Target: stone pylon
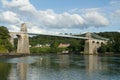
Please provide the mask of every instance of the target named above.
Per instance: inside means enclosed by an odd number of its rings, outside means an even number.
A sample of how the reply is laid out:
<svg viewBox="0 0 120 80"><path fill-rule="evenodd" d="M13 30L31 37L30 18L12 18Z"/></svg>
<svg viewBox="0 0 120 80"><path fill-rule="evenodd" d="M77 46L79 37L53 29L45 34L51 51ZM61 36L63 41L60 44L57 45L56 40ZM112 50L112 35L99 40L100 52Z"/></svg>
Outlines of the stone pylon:
<svg viewBox="0 0 120 80"><path fill-rule="evenodd" d="M24 22L21 26L21 29L19 34L17 34L18 39L17 52L17 53L26 54L30 54L29 45L29 39L27 31L27 28L25 23Z"/></svg>
<svg viewBox="0 0 120 80"><path fill-rule="evenodd" d="M85 54L96 54L97 52L97 47L96 49L97 44L95 42L97 41L93 41L91 34L91 33L88 32L86 35L87 38L88 36L88 40L85 40L85 44L84 51Z"/></svg>
<svg viewBox="0 0 120 80"><path fill-rule="evenodd" d="M92 40L85 40L85 44L84 51L85 54L94 54L94 46L93 48L94 44L93 45Z"/></svg>
<svg viewBox="0 0 120 80"><path fill-rule="evenodd" d="M91 54L92 53L91 48L90 48L92 44L91 43L91 35L92 34L88 33L87 32L86 37L88 37L88 40L85 40L84 53L85 54Z"/></svg>
<svg viewBox="0 0 120 80"><path fill-rule="evenodd" d="M103 44L106 44L106 42L102 40L93 39L90 33L87 33L86 36L87 37L89 38L86 40L85 41L84 54L98 54L98 51L97 51L99 47Z"/></svg>

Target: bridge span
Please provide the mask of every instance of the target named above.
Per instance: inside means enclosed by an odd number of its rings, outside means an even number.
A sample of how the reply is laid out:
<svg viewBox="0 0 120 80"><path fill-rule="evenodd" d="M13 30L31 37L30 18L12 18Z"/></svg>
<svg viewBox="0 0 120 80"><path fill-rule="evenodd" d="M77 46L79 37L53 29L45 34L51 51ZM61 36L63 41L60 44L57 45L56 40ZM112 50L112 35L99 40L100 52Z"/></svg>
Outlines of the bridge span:
<svg viewBox="0 0 120 80"><path fill-rule="evenodd" d="M79 39L83 39L87 40L89 38L87 37L83 37L70 35L66 35L54 34L46 34L34 33L27 33L30 35L36 35L49 36L60 37L73 38Z"/></svg>
<svg viewBox="0 0 120 80"><path fill-rule="evenodd" d="M102 37L97 35L97 37L100 37L98 38L93 38L91 33L89 33L85 34L85 37L80 36L68 35L63 35L57 34L59 35L55 34L47 34L33 33L28 33L27 31L27 27L25 23L24 22L21 26L21 28L20 32L10 32L10 37L11 35L10 41L13 46L14 46L14 36L17 36L18 37L17 52L15 53L22 54L30 54L29 45L29 35L38 35L49 36L64 37L70 38L83 39L85 40L84 53L85 54L94 54L98 53L97 50L102 44L106 44L108 40L108 39ZM95 34L94 36L96 36Z"/></svg>

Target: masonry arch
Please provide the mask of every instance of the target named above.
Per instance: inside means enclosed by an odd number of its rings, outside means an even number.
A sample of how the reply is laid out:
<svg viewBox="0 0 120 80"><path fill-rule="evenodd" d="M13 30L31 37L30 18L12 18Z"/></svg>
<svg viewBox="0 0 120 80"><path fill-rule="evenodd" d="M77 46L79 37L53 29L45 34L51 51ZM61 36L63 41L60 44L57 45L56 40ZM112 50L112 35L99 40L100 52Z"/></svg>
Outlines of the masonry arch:
<svg viewBox="0 0 120 80"><path fill-rule="evenodd" d="M91 40L93 39L89 39L85 41L84 53L87 54L98 54L98 49L101 45L105 43L105 41L101 40L96 40L98 39L94 40L96 39Z"/></svg>
<svg viewBox="0 0 120 80"><path fill-rule="evenodd" d="M95 41L92 41L92 43L95 43Z"/></svg>
<svg viewBox="0 0 120 80"><path fill-rule="evenodd" d="M96 43L98 44L101 43L97 41Z"/></svg>
<svg viewBox="0 0 120 80"><path fill-rule="evenodd" d="M101 45L105 43L101 42Z"/></svg>

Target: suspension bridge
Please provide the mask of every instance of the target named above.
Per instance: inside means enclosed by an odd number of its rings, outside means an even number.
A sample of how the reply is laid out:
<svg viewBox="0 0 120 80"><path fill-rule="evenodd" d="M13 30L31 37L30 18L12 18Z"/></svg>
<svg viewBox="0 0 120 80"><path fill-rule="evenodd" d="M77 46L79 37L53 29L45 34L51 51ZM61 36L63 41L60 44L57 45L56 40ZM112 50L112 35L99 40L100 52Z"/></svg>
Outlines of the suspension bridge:
<svg viewBox="0 0 120 80"><path fill-rule="evenodd" d="M17 52L15 53L22 54L30 54L29 45L29 35L39 35L50 36L65 37L69 38L84 39L85 40L84 53L85 54L94 54L98 53L97 50L102 44L106 44L109 39L105 38L95 34L91 33L82 34L79 36L71 35L67 35L53 34L47 34L33 33L28 33L27 31L27 27L25 23L24 22L21 26L21 28L20 32L10 32L10 37L11 35L10 41L13 46L14 44L14 36L17 36L18 37Z"/></svg>

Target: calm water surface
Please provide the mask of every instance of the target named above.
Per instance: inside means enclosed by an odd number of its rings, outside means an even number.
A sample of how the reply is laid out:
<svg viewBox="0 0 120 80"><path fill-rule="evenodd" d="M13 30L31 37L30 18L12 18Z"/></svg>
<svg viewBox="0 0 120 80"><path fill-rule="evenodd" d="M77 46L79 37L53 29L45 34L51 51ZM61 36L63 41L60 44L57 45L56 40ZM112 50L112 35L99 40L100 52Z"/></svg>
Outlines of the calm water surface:
<svg viewBox="0 0 120 80"><path fill-rule="evenodd" d="M44 55L42 56L31 56L16 58L0 58L0 80L120 80L120 56L107 56L89 55Z"/></svg>

